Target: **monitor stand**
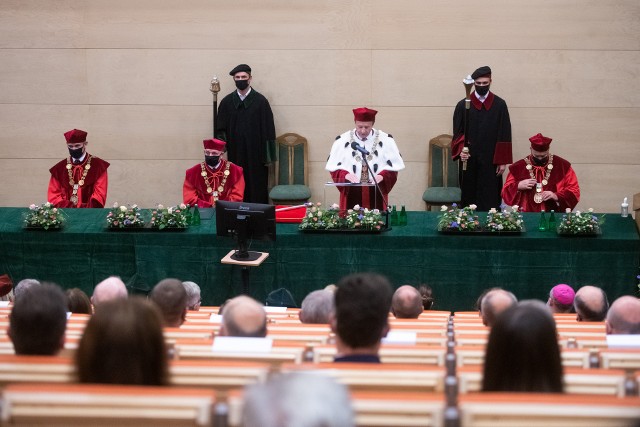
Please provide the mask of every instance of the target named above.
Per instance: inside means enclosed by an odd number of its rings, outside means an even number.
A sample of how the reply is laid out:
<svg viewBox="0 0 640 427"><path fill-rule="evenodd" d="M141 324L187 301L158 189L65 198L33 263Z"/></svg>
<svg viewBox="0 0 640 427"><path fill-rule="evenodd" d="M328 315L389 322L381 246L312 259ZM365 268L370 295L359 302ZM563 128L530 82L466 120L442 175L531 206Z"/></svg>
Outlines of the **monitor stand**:
<svg viewBox="0 0 640 427"><path fill-rule="evenodd" d="M256 254L258 258L250 260L246 258L242 258L238 259L233 257L239 252L234 249L229 252L221 261L221 263L241 266L242 288L243 286L242 293L249 296L250 268L260 266L269 255L267 252L247 252L250 254Z"/></svg>

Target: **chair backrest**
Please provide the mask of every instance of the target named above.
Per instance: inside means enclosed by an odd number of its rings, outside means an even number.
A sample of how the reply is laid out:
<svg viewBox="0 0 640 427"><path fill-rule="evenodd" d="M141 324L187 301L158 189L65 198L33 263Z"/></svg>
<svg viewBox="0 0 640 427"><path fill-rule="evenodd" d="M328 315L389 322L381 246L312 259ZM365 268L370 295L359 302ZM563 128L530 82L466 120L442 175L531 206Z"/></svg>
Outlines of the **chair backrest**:
<svg viewBox="0 0 640 427"><path fill-rule="evenodd" d="M451 155L451 149L452 135L443 134L432 138L429 142L429 159L430 165L428 179L428 187L458 187L458 170L457 163L452 160Z"/></svg>
<svg viewBox="0 0 640 427"><path fill-rule="evenodd" d="M307 139L295 133L286 133L276 138L276 142L278 151L278 161L276 165L276 185L307 185L308 168Z"/></svg>

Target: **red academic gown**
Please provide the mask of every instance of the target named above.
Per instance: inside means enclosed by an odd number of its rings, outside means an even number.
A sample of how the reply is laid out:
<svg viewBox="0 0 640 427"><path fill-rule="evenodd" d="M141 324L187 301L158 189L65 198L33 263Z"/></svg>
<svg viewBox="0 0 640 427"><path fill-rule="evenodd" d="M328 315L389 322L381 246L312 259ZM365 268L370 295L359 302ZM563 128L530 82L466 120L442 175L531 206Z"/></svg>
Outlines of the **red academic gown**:
<svg viewBox="0 0 640 427"><path fill-rule="evenodd" d="M205 168L209 182L214 193L218 191L218 187L224 182L224 190L218 193L217 199L228 201L243 201L245 186L245 182L242 168L224 159L220 159L218 166L214 171L205 163ZM212 207L215 203L214 194L207 192L207 186L202 175L202 163L199 163L186 171L185 180L183 186L183 203L188 204L192 206L196 204L200 207ZM227 170L228 165L229 174L225 182L224 180L224 171Z"/></svg>
<svg viewBox="0 0 640 427"><path fill-rule="evenodd" d="M527 164L524 158L509 166L509 175L502 190L502 198L507 205L518 205L521 211L530 212L549 211L553 210L563 212L568 208L573 209L579 201L580 193L577 177L569 162L554 154L552 162L553 168L550 174L547 185L543 186L542 191L551 191L557 194L558 204L553 199L539 204L534 202L535 188L525 191L517 191L518 183L522 180L531 178L530 173L526 168ZM542 182L546 174L546 166L536 166L532 165L534 176L538 182Z"/></svg>
<svg viewBox="0 0 640 427"><path fill-rule="evenodd" d="M339 205L341 210L352 209L356 204L366 208L372 209L376 208L380 210L386 210L387 206L384 200L388 200L388 196L397 181L398 172L385 170L379 173L384 179L378 184L384 197L381 197L380 193L376 194L376 186L370 186L356 187L342 186L338 187L340 194L340 198ZM340 183L349 182L344 178L349 172L342 169L330 172L333 182Z"/></svg>
<svg viewBox="0 0 640 427"><path fill-rule="evenodd" d="M48 201L58 208L103 208L105 204L107 195L108 181L107 169L110 164L100 158L87 154L84 160L79 164L72 164L72 171L73 181L78 184L82 176L90 157L91 157L90 169L84 179L84 184L78 187L77 196L79 201L75 204L70 201L74 189L70 183L67 166L67 159L62 160L55 165L50 169L51 177L48 189Z"/></svg>

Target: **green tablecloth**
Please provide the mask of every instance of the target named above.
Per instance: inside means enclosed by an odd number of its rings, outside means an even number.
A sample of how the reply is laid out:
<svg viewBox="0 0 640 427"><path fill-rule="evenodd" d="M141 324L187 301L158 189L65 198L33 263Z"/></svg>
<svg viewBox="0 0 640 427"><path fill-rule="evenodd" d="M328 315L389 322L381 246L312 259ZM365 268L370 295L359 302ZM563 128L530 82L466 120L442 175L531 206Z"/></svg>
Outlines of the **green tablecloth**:
<svg viewBox="0 0 640 427"><path fill-rule="evenodd" d="M270 256L261 266L251 269L251 295L263 301L271 290L284 287L290 290L299 304L308 292L336 282L344 274L361 271L373 271L387 275L395 285L426 283L434 287L435 309L469 310L482 290L488 287L499 286L512 290L519 299L531 298L546 299L549 289L557 283L567 283L576 288L588 284L604 287L611 301L622 294L636 294L640 259L640 238L632 218L623 218L615 214L607 215L602 235L597 237L559 237L550 232L537 232L538 214L524 214L527 232L516 236L457 236L439 234L436 230L438 212L408 212L408 225L379 234L332 233L328 234L307 234L299 232L296 224L277 224L277 242L253 242L251 249L269 252ZM161 279L168 277L194 281L202 287L203 305L218 305L241 291L241 267L224 265L219 262L234 246L233 240L215 236L215 219L203 220L201 225L184 231L106 231L106 209L65 210L69 219L66 227L60 231L22 230L22 218L26 208L0 208L0 274L7 273L16 281L29 277L55 282L66 288L79 287L90 295L95 284L110 275L120 276L134 292L146 293Z"/></svg>

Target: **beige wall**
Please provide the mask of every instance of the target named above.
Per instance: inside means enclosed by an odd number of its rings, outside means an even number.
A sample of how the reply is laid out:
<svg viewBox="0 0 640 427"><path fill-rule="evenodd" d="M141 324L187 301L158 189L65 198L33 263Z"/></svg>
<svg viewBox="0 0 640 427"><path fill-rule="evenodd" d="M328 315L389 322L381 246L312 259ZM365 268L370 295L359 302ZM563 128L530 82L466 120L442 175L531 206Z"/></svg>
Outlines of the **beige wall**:
<svg viewBox="0 0 640 427"><path fill-rule="evenodd" d="M478 66L488 64L494 69L493 90L508 101L512 119L515 159L528 152L528 137L539 132L554 138L552 151L572 161L582 188L581 209L592 207L600 212L617 212L622 198L640 191L640 143L640 99L636 82L640 81L640 3L636 0L543 0L539 1L505 0L492 2L401 0L306 1L124 0L2 0L0 10L0 206L24 206L45 201L49 167L67 154L62 133L75 127L89 131L90 152L111 162L108 203L172 204L180 201L184 170L202 159L201 140L212 134L210 79L216 73L222 80L222 96L233 89L228 70L244 61L254 68L253 86L270 100L275 116L277 134L296 132L308 137L312 199L317 202L335 196L322 185L329 177L323 166L334 137L352 126L351 108L365 105L379 110L377 126L394 135L407 165L391 195L391 202L416 210L425 208L420 198L426 186L428 139L442 133L450 133L453 105L465 95L461 79Z"/></svg>

